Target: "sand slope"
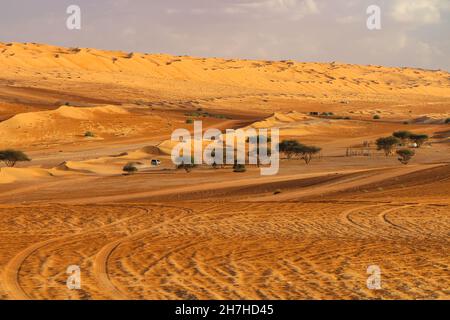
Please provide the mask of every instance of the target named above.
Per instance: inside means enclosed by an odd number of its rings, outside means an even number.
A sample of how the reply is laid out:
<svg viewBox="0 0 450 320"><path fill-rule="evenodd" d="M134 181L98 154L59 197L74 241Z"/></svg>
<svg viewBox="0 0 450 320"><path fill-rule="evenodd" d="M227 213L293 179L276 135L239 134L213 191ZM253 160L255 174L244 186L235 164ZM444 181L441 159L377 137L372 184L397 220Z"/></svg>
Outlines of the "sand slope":
<svg viewBox="0 0 450 320"><path fill-rule="evenodd" d="M401 105L410 108L409 103L418 104L434 109L428 102L435 104L447 103L450 96L450 80L448 72L405 68L389 68L378 66L362 66L338 63L303 63L295 61L255 61L249 60L202 58L157 54L129 53L91 49L63 48L40 44L0 44L0 63L2 67L2 79L0 83L0 99L6 102L50 107L62 100L78 103L143 103L156 106L172 106L195 107L200 105L219 104L225 108L235 108L237 104L242 103L256 111L267 110L267 100L279 100L278 109L282 109L287 100L324 102L336 104L345 107L353 102L366 102L389 103L391 107ZM12 92L19 101L11 99ZM381 108L378 104L372 108ZM297 102L296 107L302 108ZM290 109L294 109L290 102Z"/></svg>
<svg viewBox="0 0 450 320"><path fill-rule="evenodd" d="M450 115L450 78L448 72L335 63L304 63L293 61L262 61L214 59L56 47L45 44L0 44L0 148L20 148L34 160L10 168L0 167L0 299L413 299L449 299L450 162L449 129L443 120ZM203 120L203 128L280 128L282 136L323 148L308 166L302 159L282 159L277 176L261 176L259 168L249 165L244 173L234 173L232 167L198 166L190 172L176 170L168 155L175 143L168 140L176 128L194 129L189 120ZM407 166L375 149L373 141L399 130L428 134L430 138ZM82 269L82 290L67 290L67 266L76 264ZM367 289L367 267L377 264L382 270L382 290ZM132 175L122 175L122 167L129 162L135 162L140 171ZM361 151L362 146L370 145L368 153L347 153L348 148ZM162 166L151 168L150 159L160 158ZM92 131L95 137L84 137L85 131ZM316 115L333 111L333 116Z"/></svg>

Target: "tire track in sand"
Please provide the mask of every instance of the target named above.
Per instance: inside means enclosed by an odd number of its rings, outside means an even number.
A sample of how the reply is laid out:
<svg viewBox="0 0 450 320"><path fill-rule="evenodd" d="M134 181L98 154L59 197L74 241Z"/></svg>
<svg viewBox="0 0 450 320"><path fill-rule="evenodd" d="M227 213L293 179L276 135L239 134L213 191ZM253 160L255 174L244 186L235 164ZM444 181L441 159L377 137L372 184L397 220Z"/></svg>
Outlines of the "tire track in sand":
<svg viewBox="0 0 450 320"><path fill-rule="evenodd" d="M383 224L386 224L398 230L405 231L411 231L404 227L393 222L387 217L388 214L401 209L410 208L418 206L419 205L403 205L403 206L392 208L385 210L378 215L379 218Z"/></svg>
<svg viewBox="0 0 450 320"><path fill-rule="evenodd" d="M370 208L374 208L386 205L387 204L381 203L377 204L375 204L359 206L355 208L348 209L341 213L341 218L344 223L351 227L368 234L373 236L373 232L369 230L369 228L356 222L351 218L351 214L358 211Z"/></svg>
<svg viewBox="0 0 450 320"><path fill-rule="evenodd" d="M92 232L96 232L128 221L140 215L148 214L148 210L147 212L134 215L103 226L90 229L77 234L58 237L49 239L35 244L24 249L14 256L6 265L2 276L4 288L8 296L10 296L16 300L28 300L32 299L21 286L19 282L19 273L22 266L27 258L40 249L48 245L61 241L65 241L74 237L86 235Z"/></svg>
<svg viewBox="0 0 450 320"><path fill-rule="evenodd" d="M93 264L93 272L100 290L105 294L108 294L113 300L126 300L130 298L113 284L108 272L108 263L111 256L116 249L123 243L133 239L138 238L155 229L184 218L185 214L181 216L177 216L173 218L152 226L151 228L141 230L131 235L119 239L109 243L100 249L100 250L95 257ZM159 206L164 208L179 209L183 210L187 214L193 214L192 210L188 208L177 207Z"/></svg>

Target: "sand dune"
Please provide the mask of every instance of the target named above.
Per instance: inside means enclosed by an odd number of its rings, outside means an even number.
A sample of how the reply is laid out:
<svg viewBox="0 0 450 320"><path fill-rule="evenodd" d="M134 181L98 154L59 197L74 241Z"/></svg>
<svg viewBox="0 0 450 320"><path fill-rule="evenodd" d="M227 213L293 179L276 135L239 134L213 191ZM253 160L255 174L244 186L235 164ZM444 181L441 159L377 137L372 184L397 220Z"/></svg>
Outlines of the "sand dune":
<svg viewBox="0 0 450 320"><path fill-rule="evenodd" d="M391 111L393 106L401 104L419 114L423 109L423 105L432 102L427 107L432 110L440 104L447 104L450 97L450 82L448 72L405 68L389 68L378 66L361 66L337 63L304 63L293 61L261 61L186 57L98 50L81 48L64 48L38 44L25 43L0 44L0 62L3 66L0 93L9 103L50 107L61 100L80 105L91 103L103 104L140 103L151 106L194 108L200 106L219 105L225 109L242 110L241 103L257 112L270 112L273 108L284 111L302 109L301 101L321 107L320 103L334 104L333 109L361 110L355 104L371 101L379 105L371 105L371 109L378 108ZM14 92L17 100L8 99L8 93ZM279 102L269 106L266 101ZM389 104L390 108L386 108L380 104Z"/></svg>
<svg viewBox="0 0 450 320"><path fill-rule="evenodd" d="M303 63L295 61L263 61L205 58L57 47L41 44L0 43L0 147L21 149L33 159L14 168L0 167L0 299L433 299L449 299L450 161L449 137L450 75L444 71L328 63ZM200 164L189 173L176 169L169 156L176 142L170 141L171 133L178 127L193 131L192 120L203 121L203 129L280 128L282 139L289 138L323 148L308 166L301 158L281 159L278 176L261 176L259 168L248 164L246 172L234 173L232 166L217 168ZM399 130L428 134L430 139L406 165L376 149L373 141ZM367 267L376 264L382 269L382 290L367 289ZM80 266L82 290L68 290L66 269L71 265ZM131 161L140 169L135 174L122 175L123 166ZM163 161L160 166L151 166L151 158ZM364 152L348 153L349 148L359 151L364 144Z"/></svg>
<svg viewBox="0 0 450 320"><path fill-rule="evenodd" d="M11 118L0 123L0 134L3 138L0 142L0 147L5 147L42 144L61 144L73 142L100 140L110 137L127 137L144 133L146 131L161 129L168 126L168 122L156 115L150 115L143 117L128 112L125 108L116 106L80 107L74 107L62 106L55 110L24 113L16 115ZM94 136L85 137L85 132L92 132Z"/></svg>

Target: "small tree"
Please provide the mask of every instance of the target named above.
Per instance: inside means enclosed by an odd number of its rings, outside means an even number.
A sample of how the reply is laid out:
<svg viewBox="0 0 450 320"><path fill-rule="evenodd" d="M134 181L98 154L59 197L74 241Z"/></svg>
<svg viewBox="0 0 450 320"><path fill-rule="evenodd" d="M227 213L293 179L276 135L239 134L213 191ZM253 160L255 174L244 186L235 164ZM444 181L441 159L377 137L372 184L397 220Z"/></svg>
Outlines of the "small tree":
<svg viewBox="0 0 450 320"><path fill-rule="evenodd" d="M391 137L386 137L377 139L376 143L377 147L377 150L383 150L386 156L387 156L391 155L395 146L399 144L399 139L393 136L389 136Z"/></svg>
<svg viewBox="0 0 450 320"><path fill-rule="evenodd" d="M411 134L410 136L410 140L417 144L418 147L420 147L429 139L428 135L424 134Z"/></svg>
<svg viewBox="0 0 450 320"><path fill-rule="evenodd" d="M408 131L398 131L393 133L393 136L401 140L403 144L411 137L412 133Z"/></svg>
<svg viewBox="0 0 450 320"><path fill-rule="evenodd" d="M31 160L26 154L21 151L9 149L8 150L4 150L0 151L0 161L4 162L5 163L7 167L14 167L17 162L20 162L31 161Z"/></svg>
<svg viewBox="0 0 450 320"><path fill-rule="evenodd" d="M283 153L287 156L288 159L291 159L296 153L296 149L300 147L301 145L298 141L294 140L283 140L279 145L279 151Z"/></svg>
<svg viewBox="0 0 450 320"><path fill-rule="evenodd" d="M396 154L397 153L399 157L398 159L402 164L407 165L411 159L415 156L415 152L413 150L407 149L400 149L402 150L397 150Z"/></svg>
<svg viewBox="0 0 450 320"><path fill-rule="evenodd" d="M314 146L310 146L299 144L299 146L295 147L294 150L295 154L305 161L306 164L309 164L311 161L313 156L321 151L321 148Z"/></svg>
<svg viewBox="0 0 450 320"><path fill-rule="evenodd" d="M135 165L134 163L128 163L123 167L123 171L127 173L128 174L133 174L137 172L138 170Z"/></svg>
<svg viewBox="0 0 450 320"><path fill-rule="evenodd" d="M95 137L94 133L90 131L86 131L88 132L85 132L84 136L87 137L91 137L89 138Z"/></svg>

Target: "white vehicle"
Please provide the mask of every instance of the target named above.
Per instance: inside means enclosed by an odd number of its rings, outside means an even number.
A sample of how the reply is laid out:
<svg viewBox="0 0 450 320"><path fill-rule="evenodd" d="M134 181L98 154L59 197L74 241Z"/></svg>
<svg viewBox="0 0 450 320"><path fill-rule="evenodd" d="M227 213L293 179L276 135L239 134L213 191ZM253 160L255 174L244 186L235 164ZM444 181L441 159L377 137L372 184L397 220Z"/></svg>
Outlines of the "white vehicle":
<svg viewBox="0 0 450 320"><path fill-rule="evenodd" d="M159 166L161 165L161 161L156 159L152 159L151 161L151 165L154 166Z"/></svg>

